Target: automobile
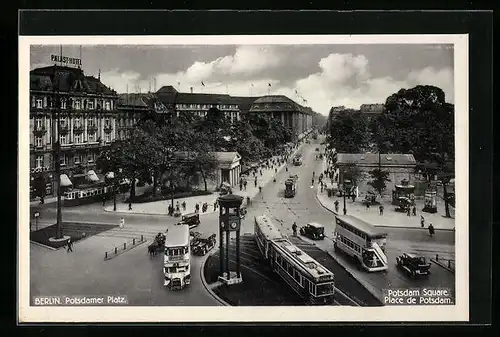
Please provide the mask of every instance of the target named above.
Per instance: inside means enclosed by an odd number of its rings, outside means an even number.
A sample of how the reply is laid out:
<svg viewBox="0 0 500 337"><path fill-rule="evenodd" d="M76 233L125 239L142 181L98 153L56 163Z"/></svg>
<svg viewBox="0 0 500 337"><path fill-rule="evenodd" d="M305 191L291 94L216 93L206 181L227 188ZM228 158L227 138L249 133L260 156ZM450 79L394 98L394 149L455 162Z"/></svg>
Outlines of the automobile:
<svg viewBox="0 0 500 337"><path fill-rule="evenodd" d="M317 146L315 149L316 152L319 152L319 148Z"/></svg>
<svg viewBox="0 0 500 337"><path fill-rule="evenodd" d="M426 261L425 257L421 256L417 254L408 253L404 253L396 258L397 266L404 271L411 277L424 276L430 274L430 270L431 264Z"/></svg>
<svg viewBox="0 0 500 337"><path fill-rule="evenodd" d="M194 228L200 225L200 221L199 214L197 213L190 213L182 215L181 221L177 224L179 225L183 225L187 224L189 226L189 230L190 229Z"/></svg>
<svg viewBox="0 0 500 337"><path fill-rule="evenodd" d="M196 239L202 234L200 232L192 231L189 232L190 236L189 241L190 241L190 245L191 247L196 243Z"/></svg>
<svg viewBox="0 0 500 337"><path fill-rule="evenodd" d="M324 226L320 224L312 222L311 222L300 228L300 234L304 236L308 237L314 240L323 240L325 236L324 235Z"/></svg>
<svg viewBox="0 0 500 337"><path fill-rule="evenodd" d="M302 157L299 155L297 155L293 160L293 164L296 166L298 166L302 165Z"/></svg>
<svg viewBox="0 0 500 337"><path fill-rule="evenodd" d="M230 184L226 182L223 182L220 187L220 195L232 194L232 189Z"/></svg>
<svg viewBox="0 0 500 337"><path fill-rule="evenodd" d="M201 234L195 238L193 240L192 244L192 248L193 254L202 256L215 247L216 243L216 234L214 233L211 233L207 234Z"/></svg>

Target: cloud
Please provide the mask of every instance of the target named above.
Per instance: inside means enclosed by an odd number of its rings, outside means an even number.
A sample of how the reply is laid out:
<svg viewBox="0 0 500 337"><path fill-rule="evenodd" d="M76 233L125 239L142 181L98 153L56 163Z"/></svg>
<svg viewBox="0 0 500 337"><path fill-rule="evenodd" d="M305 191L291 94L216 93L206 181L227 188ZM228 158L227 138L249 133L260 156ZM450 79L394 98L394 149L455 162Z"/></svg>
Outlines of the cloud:
<svg viewBox="0 0 500 337"><path fill-rule="evenodd" d="M431 67L409 70L406 75L396 79L390 75L374 77L370 68L370 61L364 54L340 53L331 53L315 62L317 71L296 79L287 78L288 71L292 65L286 62L291 57L272 47L250 46L239 46L233 54L220 57L204 62L196 61L182 71L174 73L160 73L155 76L157 89L165 85L172 85L182 92L189 92L191 86L195 92L228 94L236 96L258 96L270 94L284 94L298 103L308 105L315 111L326 115L332 106L344 105L349 108L359 108L361 104L384 103L387 97L403 88L410 88L420 84L438 86L444 90L447 101L453 103L453 68L438 69ZM142 79L139 73L132 71L121 72L113 70L101 74L102 81L119 92L125 92L128 83L129 92L136 92L136 86L140 87L142 92L146 92L154 83L152 79Z"/></svg>

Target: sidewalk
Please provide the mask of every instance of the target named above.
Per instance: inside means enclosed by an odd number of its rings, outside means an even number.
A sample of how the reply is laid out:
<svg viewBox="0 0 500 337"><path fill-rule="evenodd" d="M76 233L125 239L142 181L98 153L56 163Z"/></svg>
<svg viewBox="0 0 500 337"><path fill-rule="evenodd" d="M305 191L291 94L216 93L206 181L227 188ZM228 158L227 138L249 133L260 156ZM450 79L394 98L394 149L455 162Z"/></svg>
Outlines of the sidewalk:
<svg viewBox="0 0 500 337"><path fill-rule="evenodd" d="M168 215L168 207L171 203L171 200L164 200L146 203L132 203L132 210L128 210L128 203L117 200L117 210L113 212L113 206L112 201L108 201L106 206L104 207L104 211L108 212L133 214L156 215ZM275 175L275 168L278 173L286 166L286 163L280 166L276 165L268 169L263 168L261 176L259 167L256 175L257 179L257 186L255 186L253 174L251 172L247 178L247 188L240 190L238 185L232 187L234 194L239 195L245 198L243 205L246 205L246 198L249 197L252 199L259 193L259 186L263 187L272 180ZM183 198L174 199L174 208L178 201L181 206L184 201L186 204L186 210L181 209L181 213L185 214L194 212L196 203L200 204L200 215L210 214L219 210L214 210L214 203L220 195L217 191L209 195L196 196ZM208 212L201 213L201 206L205 201L208 205ZM290 156L300 150L302 143L298 148L294 150Z"/></svg>
<svg viewBox="0 0 500 337"><path fill-rule="evenodd" d="M444 201L438 198L437 202L438 212L433 214L421 211L424 205L423 200L416 200L417 216L409 216L405 213L395 211L395 206L391 204L391 199L387 197L377 199L384 207L384 214L379 216L379 210L377 205L373 205L368 209L362 204L363 198L361 195L354 203L351 199L346 199L346 203L347 215L351 215L379 227L414 228L421 228L420 219L421 214L425 219L425 227L432 223L436 230L454 230L455 226L455 209L450 206L450 212L451 218L444 217L445 211ZM343 197L328 197L326 189L322 192L318 187L317 195L317 199L322 206L336 214L334 204L337 199L339 203L339 212L342 212L343 206ZM324 171L327 163L323 162Z"/></svg>

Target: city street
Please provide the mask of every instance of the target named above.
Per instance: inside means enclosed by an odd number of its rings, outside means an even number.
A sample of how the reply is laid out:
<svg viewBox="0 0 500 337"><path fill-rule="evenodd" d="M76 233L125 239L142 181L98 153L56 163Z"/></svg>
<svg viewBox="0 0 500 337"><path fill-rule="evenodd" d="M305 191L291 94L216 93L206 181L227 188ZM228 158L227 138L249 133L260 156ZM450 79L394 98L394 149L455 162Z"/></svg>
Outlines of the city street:
<svg viewBox="0 0 500 337"><path fill-rule="evenodd" d="M143 235L151 239L157 232L165 230L166 225L178 222L177 218L158 215L117 214L103 211L100 203L88 205L71 208L63 208L63 220L68 221L78 221L104 223L118 223L121 217L125 218L125 227L100 234L75 244L75 253L68 253L64 250L50 251L31 245L32 295L41 294L128 294L131 305L219 305L217 301L210 296L202 286L199 273L201 257L192 257L192 284L189 288L179 292L166 291L162 284L162 263L160 255L151 260L146 250L147 244L141 245L109 261L103 261L103 253L129 239ZM291 226L295 220L299 227L308 222L317 222L325 225L325 234L330 237L334 230L333 214L321 206L315 197L317 187L317 179L311 188L312 173L316 172L315 177L319 176L322 162L315 159L315 147L321 147L318 142L312 141L301 149L303 156L303 164L299 166L288 165L288 172L284 169L277 173L277 181L268 183L252 201L246 217L242 222L242 233L253 233L253 216L267 213L287 233L291 235ZM403 251L418 252L429 258L436 255L454 257L454 233L450 231L438 231L434 237L429 237L426 230L410 228L383 228L388 232L387 255L390 262L388 273L369 274L357 270L352 266L353 272L377 291L387 287L444 286L454 288L454 275L433 263L432 273L428 280L413 280L408 278L395 268L395 257ZM218 212L200 215L201 225L195 230L203 232L215 232L218 236ZM297 195L293 198L285 199L283 195L284 181L291 173L299 176ZM45 205L37 208L41 214L39 221L41 225L53 222L56 214L54 205ZM334 255L331 240L327 239L316 245Z"/></svg>

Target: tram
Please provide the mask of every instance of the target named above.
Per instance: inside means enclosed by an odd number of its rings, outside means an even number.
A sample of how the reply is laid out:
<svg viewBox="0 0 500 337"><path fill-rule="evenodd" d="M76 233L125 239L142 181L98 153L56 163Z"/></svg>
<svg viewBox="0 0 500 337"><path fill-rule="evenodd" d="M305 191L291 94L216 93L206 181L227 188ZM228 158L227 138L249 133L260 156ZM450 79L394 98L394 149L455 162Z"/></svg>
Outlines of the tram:
<svg viewBox="0 0 500 337"><path fill-rule="evenodd" d="M280 232L266 215L256 216L254 229L256 243L265 260L269 262L273 271L279 275L291 288L309 304L320 305L334 305L334 274L316 261L295 245L284 235Z"/></svg>

